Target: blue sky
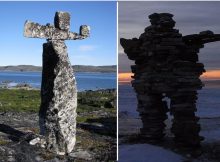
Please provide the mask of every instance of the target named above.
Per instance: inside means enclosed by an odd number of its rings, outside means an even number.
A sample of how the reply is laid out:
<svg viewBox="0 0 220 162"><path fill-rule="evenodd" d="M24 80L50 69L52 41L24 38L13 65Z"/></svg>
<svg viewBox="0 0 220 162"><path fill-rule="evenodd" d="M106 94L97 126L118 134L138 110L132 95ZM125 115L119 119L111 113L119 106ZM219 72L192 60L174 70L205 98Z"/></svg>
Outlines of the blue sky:
<svg viewBox="0 0 220 162"><path fill-rule="evenodd" d="M74 65L116 65L116 58L117 54L116 47L116 2L0 2L0 40L1 44L0 57L0 66L11 65L37 65L41 66L42 62L42 44L46 42L46 39L30 38L25 38L23 35L24 24L27 19L44 25L47 23L53 23L54 16L56 11L68 11L71 15L71 25L70 30L78 33L80 25L89 25L91 28L91 36L84 40L71 40L66 42L71 63Z"/></svg>

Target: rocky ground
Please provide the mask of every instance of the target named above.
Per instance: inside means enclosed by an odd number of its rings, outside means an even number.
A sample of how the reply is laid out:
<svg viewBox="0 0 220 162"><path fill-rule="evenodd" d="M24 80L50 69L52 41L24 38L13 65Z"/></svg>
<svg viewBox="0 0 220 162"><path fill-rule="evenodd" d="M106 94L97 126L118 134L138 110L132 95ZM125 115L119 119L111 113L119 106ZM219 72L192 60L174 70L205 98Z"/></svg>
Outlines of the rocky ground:
<svg viewBox="0 0 220 162"><path fill-rule="evenodd" d="M38 145L34 146L30 145L29 142L32 139L39 133L38 121L38 116L37 112L33 111L33 107L29 112L27 107L24 112L24 110L22 107L21 111L15 110L6 111L3 108L0 113L0 161L5 162L9 161L14 162L40 162L44 161L51 162L68 162L105 161L116 161L116 109L114 104L115 92L114 90L101 90L103 91L92 92L94 91L82 92L79 95L79 104L77 122L78 120L77 129L77 141L75 149L68 155L64 156L58 156L39 147ZM99 97L99 101L96 97L100 95L104 98ZM0 102L4 103L0 97ZM29 96L27 93L26 95L27 99ZM1 107L5 106L2 103ZM83 98L90 98L87 100Z"/></svg>

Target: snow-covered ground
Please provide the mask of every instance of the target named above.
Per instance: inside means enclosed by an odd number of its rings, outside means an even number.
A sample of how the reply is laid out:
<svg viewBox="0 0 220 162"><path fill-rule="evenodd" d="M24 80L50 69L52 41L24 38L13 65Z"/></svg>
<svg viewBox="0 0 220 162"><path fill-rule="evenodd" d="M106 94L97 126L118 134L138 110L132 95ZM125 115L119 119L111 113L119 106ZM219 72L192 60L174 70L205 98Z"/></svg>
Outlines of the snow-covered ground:
<svg viewBox="0 0 220 162"><path fill-rule="evenodd" d="M200 134L205 137L203 144L218 143L220 144L220 87L210 87L208 86L197 92L199 92L197 104L197 116L201 117L200 122L202 129ZM158 146L154 146L149 144L123 144L119 146L119 162L176 162L183 161L186 158L171 151ZM131 134L138 133L139 129L141 126L141 122L139 118L138 113L136 110L137 102L135 93L130 85L119 85L119 135ZM169 127L171 126L171 122L169 118L169 120L165 122L168 123Z"/></svg>
<svg viewBox="0 0 220 162"><path fill-rule="evenodd" d="M136 144L132 145L123 145L119 146L119 162L183 162L184 158L182 156L160 147L151 145L149 144Z"/></svg>

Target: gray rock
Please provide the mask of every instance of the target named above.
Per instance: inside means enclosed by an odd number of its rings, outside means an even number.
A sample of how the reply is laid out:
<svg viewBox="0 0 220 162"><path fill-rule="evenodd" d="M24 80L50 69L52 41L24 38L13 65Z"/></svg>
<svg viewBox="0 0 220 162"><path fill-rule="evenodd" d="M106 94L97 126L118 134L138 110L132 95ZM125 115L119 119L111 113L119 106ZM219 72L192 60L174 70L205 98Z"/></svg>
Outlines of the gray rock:
<svg viewBox="0 0 220 162"><path fill-rule="evenodd" d="M44 161L47 162L66 162L63 160L59 160L58 158L54 158L54 159Z"/></svg>
<svg viewBox="0 0 220 162"><path fill-rule="evenodd" d="M71 40L84 39L89 36L89 29L90 29L87 25L87 27L88 28L83 27L84 32L80 32L86 34L87 33L87 35L81 35L77 33L64 30L60 30L60 29L53 27L55 26L46 25L48 26L40 25L38 24L30 21L26 21L25 24L24 36L26 37L37 38L53 39L53 40L57 39L58 41L59 39L66 40ZM87 31L86 30L87 28Z"/></svg>
<svg viewBox="0 0 220 162"><path fill-rule="evenodd" d="M46 136L47 146L48 149L55 149L58 154L65 154L65 152L71 152L75 144L76 124L77 93L76 83L72 68L68 59L67 53L67 49L63 41L53 40L44 44L44 48L43 59L44 60L43 67L43 75L41 93L41 99L40 118L41 133Z"/></svg>
<svg viewBox="0 0 220 162"><path fill-rule="evenodd" d="M83 39L89 36L89 27L85 25L80 27L80 34L74 33L69 31L70 23L70 17L69 13L65 12L56 12L54 22L54 27L48 24L45 26L35 23L28 21L25 23L25 27L24 34L26 37L41 38L46 38L48 42L43 44L43 70L42 75L41 98L41 105L39 113L39 118L40 128L41 134L45 136L46 142L46 148L51 151L55 151L58 155L63 155L72 151L75 145L76 137L76 120L77 96L77 92L76 81L74 76L72 67L68 57L67 48L64 42L65 39L70 39L74 40L79 39ZM33 144L39 143L40 139L36 141L32 141Z"/></svg>
<svg viewBox="0 0 220 162"><path fill-rule="evenodd" d="M39 162L43 161L43 160L38 154L35 158L36 161Z"/></svg>
<svg viewBox="0 0 220 162"><path fill-rule="evenodd" d="M29 142L30 145L37 145L35 144L40 143L40 138L38 137L34 139Z"/></svg>
<svg viewBox="0 0 220 162"><path fill-rule="evenodd" d="M80 159L85 160L92 160L92 155L87 151L85 151L80 149L78 150L77 151L77 152L70 153L69 156L71 157Z"/></svg>
<svg viewBox="0 0 220 162"><path fill-rule="evenodd" d="M8 162L15 162L16 161L14 157L12 156L8 156Z"/></svg>
<svg viewBox="0 0 220 162"><path fill-rule="evenodd" d="M70 27L70 14L67 12L56 12L54 20L55 24L55 27L61 30L66 30L68 31Z"/></svg>

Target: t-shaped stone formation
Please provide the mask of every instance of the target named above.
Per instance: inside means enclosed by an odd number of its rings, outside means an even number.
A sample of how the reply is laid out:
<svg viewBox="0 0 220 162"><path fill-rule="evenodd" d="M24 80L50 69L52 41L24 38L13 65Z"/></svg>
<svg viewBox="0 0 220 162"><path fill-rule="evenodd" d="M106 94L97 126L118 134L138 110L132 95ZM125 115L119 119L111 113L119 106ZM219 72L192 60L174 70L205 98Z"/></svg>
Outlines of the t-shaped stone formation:
<svg viewBox="0 0 220 162"><path fill-rule="evenodd" d="M69 13L65 12L56 12L54 20L54 26L50 25L51 24L44 25L40 25L40 24L29 21L26 21L25 23L24 34L25 37L38 38L42 38L56 40L71 40L84 39L88 37L90 33L90 27L86 25L82 25L80 28L80 30L79 34L74 32L70 32L69 30L70 26L70 17Z"/></svg>
<svg viewBox="0 0 220 162"><path fill-rule="evenodd" d="M67 50L64 40L70 40L83 39L89 36L89 26L83 25L80 28L80 32L79 34L69 31L70 25L70 14L66 12L56 12L54 20L54 26L48 25L44 26L37 23L26 21L25 25L24 36L28 37L39 38L43 38L47 39L47 43L43 43L43 69L42 73L41 96L41 104L39 113L39 117L40 129L41 133L45 138L46 147L48 150L55 151L58 155L63 155L72 151L75 145L76 137L76 120L77 112L76 114L77 102L77 91L76 82L71 64L68 57Z"/></svg>
<svg viewBox="0 0 220 162"><path fill-rule="evenodd" d="M145 32L140 35L139 39L135 38L131 39L121 39L120 42L128 58L135 61L135 65L130 66L134 74L132 84L137 94L138 106L138 110L143 123L143 128L141 128L141 135L148 141L155 141L157 142L163 138L165 134L164 132L165 126L164 122L167 118L167 114L168 110L174 117L171 131L175 136L175 141L180 144L188 146L199 146L200 142L203 138L199 136L200 126L198 123L199 117L195 117L197 94L197 90L201 89L203 85L199 77L205 70L203 64L198 62L198 57L199 49L204 47L204 44L209 42L220 41L220 35L210 31L206 31L191 35L183 36L179 32L178 30L174 29L175 23L173 19L173 15L168 13L155 13L149 16L151 24L150 26L145 28ZM170 105L166 102L165 97L170 98Z"/></svg>

